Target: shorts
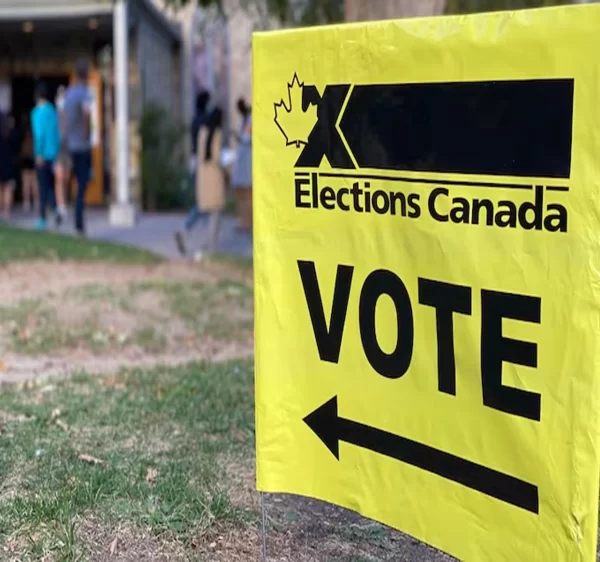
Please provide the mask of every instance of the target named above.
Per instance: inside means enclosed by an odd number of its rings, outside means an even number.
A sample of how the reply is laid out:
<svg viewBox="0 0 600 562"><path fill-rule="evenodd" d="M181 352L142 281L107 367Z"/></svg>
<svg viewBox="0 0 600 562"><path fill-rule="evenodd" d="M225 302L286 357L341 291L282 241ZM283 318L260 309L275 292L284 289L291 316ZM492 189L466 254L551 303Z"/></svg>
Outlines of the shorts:
<svg viewBox="0 0 600 562"><path fill-rule="evenodd" d="M54 166L58 165L62 166L67 172L71 170L72 166L72 160L69 151L64 147L60 152Z"/></svg>
<svg viewBox="0 0 600 562"><path fill-rule="evenodd" d="M14 179L9 179L11 180L4 181L0 181L0 189L5 190L3 189L7 189L13 191L14 191L16 187L16 180Z"/></svg>
<svg viewBox="0 0 600 562"><path fill-rule="evenodd" d="M7 184L14 183L16 179L16 172L15 168L12 164L6 163L2 163L0 166L0 185L4 186Z"/></svg>
<svg viewBox="0 0 600 562"><path fill-rule="evenodd" d="M23 157L21 160L21 169L27 171L34 171L35 169L35 163L33 158L27 157Z"/></svg>

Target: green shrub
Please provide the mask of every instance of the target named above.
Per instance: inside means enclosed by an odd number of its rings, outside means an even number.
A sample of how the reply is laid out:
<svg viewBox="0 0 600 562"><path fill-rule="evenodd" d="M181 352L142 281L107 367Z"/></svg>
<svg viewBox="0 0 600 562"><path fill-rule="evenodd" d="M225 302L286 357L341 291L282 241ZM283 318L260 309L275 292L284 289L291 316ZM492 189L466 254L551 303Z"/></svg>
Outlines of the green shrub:
<svg viewBox="0 0 600 562"><path fill-rule="evenodd" d="M140 133L142 149L141 160L142 190L142 201L144 209L152 211L161 210L170 210L187 206L188 202L185 199L190 188L185 182L189 182L183 146L186 130L185 126L172 118L164 108L155 104L148 104L143 113L140 123Z"/></svg>

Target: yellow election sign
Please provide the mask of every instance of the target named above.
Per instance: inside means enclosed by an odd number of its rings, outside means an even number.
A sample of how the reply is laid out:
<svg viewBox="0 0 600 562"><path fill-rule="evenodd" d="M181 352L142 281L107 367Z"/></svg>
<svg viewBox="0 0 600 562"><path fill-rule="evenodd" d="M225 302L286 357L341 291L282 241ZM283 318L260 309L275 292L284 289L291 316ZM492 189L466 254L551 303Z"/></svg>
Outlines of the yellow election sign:
<svg viewBox="0 0 600 562"><path fill-rule="evenodd" d="M600 4L530 11L395 21L265 33L254 36L254 136L257 470L260 491L295 493L335 503L402 530L466 561L595 561L598 510L600 376Z"/></svg>

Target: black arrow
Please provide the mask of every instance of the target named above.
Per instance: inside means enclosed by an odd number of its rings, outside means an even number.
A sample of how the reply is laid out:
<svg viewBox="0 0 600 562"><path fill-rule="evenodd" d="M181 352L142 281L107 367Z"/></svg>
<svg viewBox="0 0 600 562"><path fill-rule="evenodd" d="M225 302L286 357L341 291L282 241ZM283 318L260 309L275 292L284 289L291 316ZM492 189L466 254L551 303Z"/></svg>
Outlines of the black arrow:
<svg viewBox="0 0 600 562"><path fill-rule="evenodd" d="M537 514L539 510L538 487L527 482L440 450L400 436L338 416L337 396L335 397L304 418L305 422L339 461L339 442L342 441L396 459L468 487L505 502Z"/></svg>

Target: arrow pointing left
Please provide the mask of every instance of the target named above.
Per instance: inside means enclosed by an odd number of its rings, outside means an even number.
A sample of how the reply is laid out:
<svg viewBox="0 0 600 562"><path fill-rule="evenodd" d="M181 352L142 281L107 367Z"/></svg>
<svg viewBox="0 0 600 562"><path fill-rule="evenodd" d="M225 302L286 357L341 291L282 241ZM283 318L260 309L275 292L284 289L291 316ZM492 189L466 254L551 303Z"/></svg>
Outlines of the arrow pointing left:
<svg viewBox="0 0 600 562"><path fill-rule="evenodd" d="M384 431L358 422L339 417L337 397L336 396L304 418L305 422L339 461L339 442L342 441L398 460L419 468L535 514L539 513L538 487L509 475L407 438Z"/></svg>

